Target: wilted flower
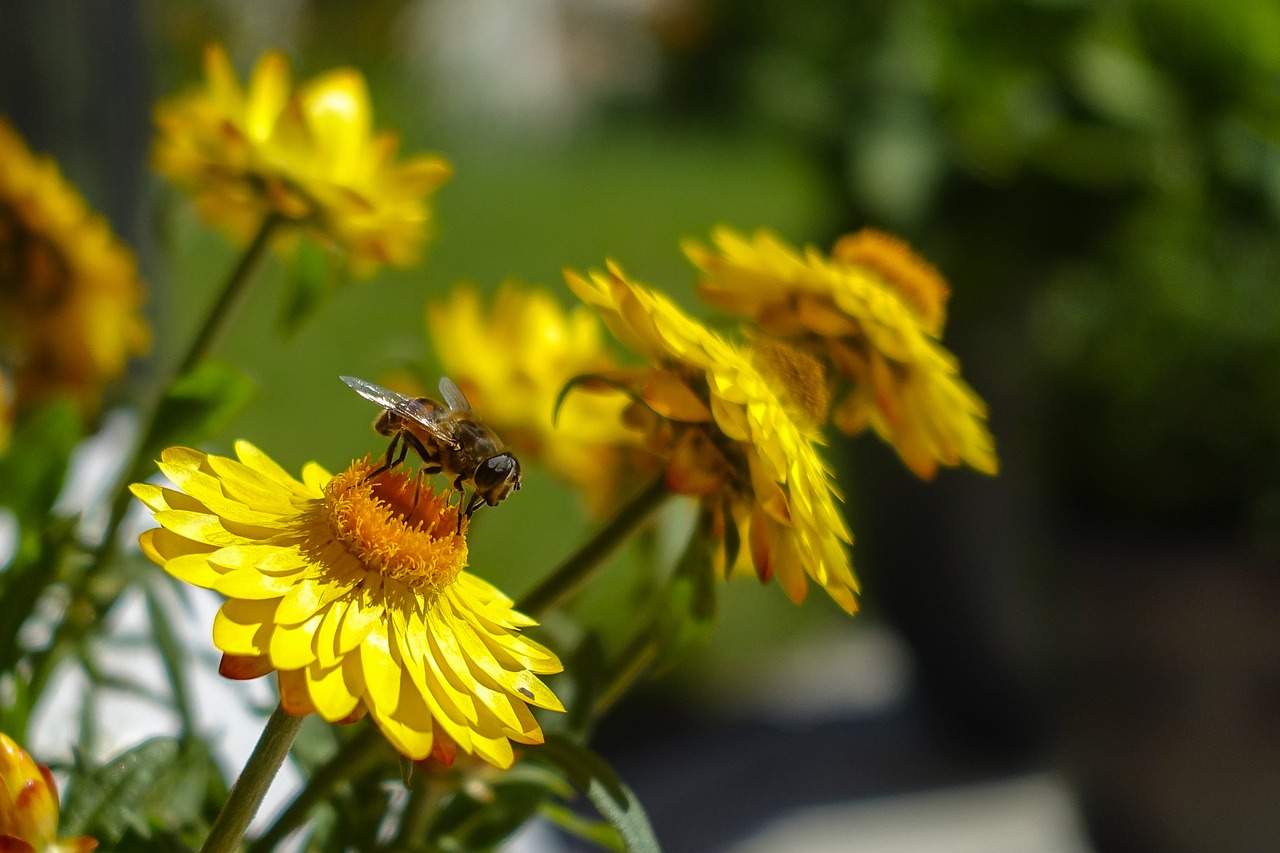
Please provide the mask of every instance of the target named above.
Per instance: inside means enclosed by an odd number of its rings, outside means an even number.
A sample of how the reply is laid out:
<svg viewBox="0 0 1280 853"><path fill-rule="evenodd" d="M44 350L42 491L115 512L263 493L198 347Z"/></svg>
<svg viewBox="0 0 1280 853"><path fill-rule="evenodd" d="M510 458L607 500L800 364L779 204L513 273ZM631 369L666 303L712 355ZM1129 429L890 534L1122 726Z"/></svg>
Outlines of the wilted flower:
<svg viewBox="0 0 1280 853"><path fill-rule="evenodd" d="M57 838L59 805L56 785L47 767L38 764L7 735L0 733L0 850L4 853L87 853L97 848L97 841L87 837Z"/></svg>
<svg viewBox="0 0 1280 853"><path fill-rule="evenodd" d="M348 253L353 271L368 274L381 265L410 266L418 259L421 245L430 234L432 213L425 199L451 175L451 166L439 156L418 155L396 163L398 140L394 133L372 133L372 107L363 75L351 68L336 69L293 89L287 59L275 51L260 58L245 89L241 86L224 50L216 45L205 49L205 87L162 102L154 113L159 132L154 149L154 165L162 173L191 192L204 218L246 241L271 213L313 236Z"/></svg>
<svg viewBox="0 0 1280 853"><path fill-rule="evenodd" d="M626 466L625 449L635 445L634 434L620 423L626 400L592 395L575 395L566 400L555 417L555 404L563 386L576 375L610 370L616 366L604 346L599 319L583 305L568 313L548 291L504 284L486 313L474 287L457 286L448 302L427 305L428 328L444 372L457 382L483 417L525 461L537 460L558 476L577 486L597 511L608 506Z"/></svg>
<svg viewBox="0 0 1280 853"><path fill-rule="evenodd" d="M278 670L282 706L293 715L316 712L329 722L351 721L368 712L389 741L407 757L452 760L455 747L502 768L513 763L512 743L542 743L542 731L525 703L563 711L555 695L535 676L562 670L557 656L519 633L537 622L513 610L511 600L490 584L462 570L467 560L466 520L459 526L456 507L398 467L368 479L372 464L360 459L335 477L311 462L298 481L248 442L236 443L237 460L174 447L164 451L159 467L179 491L140 483L132 487L162 525L141 535L143 551L173 576L228 596L214 623L213 642L224 654L221 672L231 678L254 678Z"/></svg>
<svg viewBox="0 0 1280 853"><path fill-rule="evenodd" d="M758 231L750 241L726 227L713 231L714 250L691 241L684 247L689 258L704 272L699 291L708 302L757 323L764 333L787 340L812 353L845 380L835 390L844 392L830 416L838 428L853 436L869 426L894 447L915 474L929 479L939 466L966 464L985 473L995 473L998 465L992 438L986 426L986 405L959 376L957 359L939 343L949 288L939 274L894 237L867 230L840 239L829 259L813 248L798 252L767 231Z"/></svg>
<svg viewBox="0 0 1280 853"><path fill-rule="evenodd" d="M77 192L66 183L52 159L34 156L10 126L0 118L0 374L7 374L13 389L0 377L0 411L18 411L52 397L67 395L76 398L88 414L97 410L104 385L122 375L129 357L144 353L150 345L150 330L140 314L142 288L132 253L117 239L104 219L89 210Z"/></svg>
<svg viewBox="0 0 1280 853"><path fill-rule="evenodd" d="M592 273L589 279L567 271L566 278L577 295L597 309L618 339L649 361L646 368L616 371L599 377L610 385L626 389L636 402L627 412L628 423L646 433L646 447L665 460L666 485L673 492L698 496L710 520L711 532L721 544L718 558L728 571L736 565L751 566L762 581L775 578L792 601L800 602L807 591L806 574L824 588L845 611L855 612L858 587L850 566L847 545L852 540L837 506L838 494L816 447L817 439L790 395L782 397L747 355L685 314L666 298L626 279L620 268L610 263L608 274Z"/></svg>

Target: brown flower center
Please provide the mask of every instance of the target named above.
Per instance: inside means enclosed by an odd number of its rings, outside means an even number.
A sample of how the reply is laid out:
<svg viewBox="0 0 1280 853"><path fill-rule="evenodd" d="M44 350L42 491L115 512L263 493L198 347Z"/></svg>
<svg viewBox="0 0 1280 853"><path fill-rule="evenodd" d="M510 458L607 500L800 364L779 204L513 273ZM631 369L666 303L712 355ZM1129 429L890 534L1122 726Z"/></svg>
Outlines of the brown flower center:
<svg viewBox="0 0 1280 853"><path fill-rule="evenodd" d="M947 300L950 294L949 286L937 269L914 252L906 242L894 236L872 228L865 228L839 239L833 249L832 256L839 261L860 266L876 274L897 291L919 315L926 328L935 335L940 334L945 321Z"/></svg>
<svg viewBox="0 0 1280 853"><path fill-rule="evenodd" d="M452 583L467 561L468 551L465 535L466 520L459 532L457 507L449 505L450 491L438 495L427 482L398 469L387 470L368 480L368 475L373 468L369 459L362 459L332 478L325 487L321 512L330 532L360 564L369 570L424 592L440 591Z"/></svg>
<svg viewBox="0 0 1280 853"><path fill-rule="evenodd" d="M14 310L28 316L47 313L57 309L63 304L70 289L70 275L66 261L57 247L46 238L31 231L11 207L0 203L0 298Z"/></svg>

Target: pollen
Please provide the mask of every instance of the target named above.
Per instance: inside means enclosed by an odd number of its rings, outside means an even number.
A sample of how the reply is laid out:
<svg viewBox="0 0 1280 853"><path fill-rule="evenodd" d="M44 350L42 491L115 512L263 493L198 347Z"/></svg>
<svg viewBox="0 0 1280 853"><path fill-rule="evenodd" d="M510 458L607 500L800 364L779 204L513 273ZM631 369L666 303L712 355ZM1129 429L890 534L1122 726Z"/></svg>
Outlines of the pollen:
<svg viewBox="0 0 1280 853"><path fill-rule="evenodd" d="M775 338L761 336L753 341L750 352L753 364L760 373L772 381L772 387L781 392L780 396L792 403L809 426L817 426L825 421L830 407L831 393L824 369L819 360L810 354Z"/></svg>
<svg viewBox="0 0 1280 853"><path fill-rule="evenodd" d="M950 289L945 279L937 269L913 251L906 242L897 237L873 228L864 228L838 240L833 248L832 257L845 263L861 266L876 274L897 291L918 313L929 331L936 335L940 333L945 322L946 303L950 295Z"/></svg>
<svg viewBox="0 0 1280 853"><path fill-rule="evenodd" d="M321 511L330 533L363 568L422 592L436 592L450 585L467 563L466 519L459 529L458 508L449 504L451 493L437 494L426 481L397 469L382 472L369 479L372 463L363 458L332 478L325 488Z"/></svg>

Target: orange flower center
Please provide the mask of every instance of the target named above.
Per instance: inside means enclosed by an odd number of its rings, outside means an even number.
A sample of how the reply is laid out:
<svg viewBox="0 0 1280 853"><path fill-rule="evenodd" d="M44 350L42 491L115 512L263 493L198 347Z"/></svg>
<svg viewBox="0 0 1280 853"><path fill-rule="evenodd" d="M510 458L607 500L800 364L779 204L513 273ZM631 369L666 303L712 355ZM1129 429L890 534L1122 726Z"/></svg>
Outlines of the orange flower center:
<svg viewBox="0 0 1280 853"><path fill-rule="evenodd" d="M465 535L466 519L459 530L458 508L449 504L451 493L437 494L427 482L400 469L385 470L371 479L372 463L366 458L355 462L348 468L332 478L325 487L321 512L330 532L360 564L370 570L424 592L440 591L452 583L467 561L468 551Z"/></svg>
<svg viewBox="0 0 1280 853"><path fill-rule="evenodd" d="M861 266L877 274L900 294L919 314L927 329L934 334L939 334L945 321L946 303L950 294L949 286L937 269L914 252L904 240L872 228L865 228L838 239L831 256L840 261Z"/></svg>

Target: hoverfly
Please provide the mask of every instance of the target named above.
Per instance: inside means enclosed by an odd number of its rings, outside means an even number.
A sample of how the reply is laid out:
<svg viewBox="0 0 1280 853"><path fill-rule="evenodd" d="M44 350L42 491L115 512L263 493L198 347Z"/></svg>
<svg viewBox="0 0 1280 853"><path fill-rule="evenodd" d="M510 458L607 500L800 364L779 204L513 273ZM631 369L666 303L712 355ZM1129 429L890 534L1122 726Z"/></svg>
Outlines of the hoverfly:
<svg viewBox="0 0 1280 853"><path fill-rule="evenodd" d="M363 397L383 407L373 426L378 433L391 439L381 465L367 476L371 478L402 462L411 447L425 462L421 471L427 474L444 473L452 478L452 485L462 496L461 507L467 484L473 488L472 495L459 519L459 528L464 513L468 519L482 503L494 507L522 485L520 463L495 433L476 416L463 392L447 377L440 378L439 389L445 405L427 397L413 398L355 377L341 376L342 381Z"/></svg>

